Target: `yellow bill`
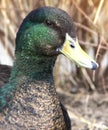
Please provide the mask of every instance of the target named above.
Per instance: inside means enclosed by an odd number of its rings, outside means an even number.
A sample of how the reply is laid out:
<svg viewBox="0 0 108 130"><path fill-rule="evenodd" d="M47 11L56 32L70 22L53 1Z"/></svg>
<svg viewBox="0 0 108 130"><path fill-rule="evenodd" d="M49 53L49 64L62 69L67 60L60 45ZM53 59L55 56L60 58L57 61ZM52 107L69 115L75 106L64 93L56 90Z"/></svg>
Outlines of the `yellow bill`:
<svg viewBox="0 0 108 130"><path fill-rule="evenodd" d="M66 33L66 38L64 43L62 47L58 49L60 50L59 51L72 61L74 61L77 65L78 63L78 67L79 66L95 70L96 69L97 69L99 65L85 52L83 50L80 46L78 42L78 41L77 37L76 39L74 39L71 37Z"/></svg>

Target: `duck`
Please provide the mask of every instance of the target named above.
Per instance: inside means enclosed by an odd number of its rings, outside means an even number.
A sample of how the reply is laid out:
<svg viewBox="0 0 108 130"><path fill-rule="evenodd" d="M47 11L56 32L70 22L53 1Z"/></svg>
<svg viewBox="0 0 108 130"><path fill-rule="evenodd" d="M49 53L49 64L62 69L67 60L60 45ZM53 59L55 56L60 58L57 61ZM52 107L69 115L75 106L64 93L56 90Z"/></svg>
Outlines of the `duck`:
<svg viewBox="0 0 108 130"><path fill-rule="evenodd" d="M56 59L59 54L62 54L73 62L74 62L79 66L87 68L94 70L98 68L98 63L94 60L80 47L76 33L76 29L72 19L68 14L68 13L61 9L53 7L49 7L45 6L46 7L41 7L34 10L29 13L24 19L18 30L16 37L16 44L14 64L11 70L10 76L9 80L7 84L0 87L0 130L17 130L15 129L26 130L70 130L71 128L70 120L67 112L65 108L61 103L57 94L56 90L54 86L53 73L53 69Z"/></svg>

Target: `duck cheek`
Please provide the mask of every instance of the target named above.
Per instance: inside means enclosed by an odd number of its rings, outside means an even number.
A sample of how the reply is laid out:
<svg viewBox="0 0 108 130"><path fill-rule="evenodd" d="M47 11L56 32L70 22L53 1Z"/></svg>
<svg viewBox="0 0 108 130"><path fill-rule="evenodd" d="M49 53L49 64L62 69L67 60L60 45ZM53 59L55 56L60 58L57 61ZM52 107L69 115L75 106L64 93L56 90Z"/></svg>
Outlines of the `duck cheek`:
<svg viewBox="0 0 108 130"><path fill-rule="evenodd" d="M51 56L56 56L61 53L55 50L57 49L52 47L50 48L45 48L43 54L50 57Z"/></svg>

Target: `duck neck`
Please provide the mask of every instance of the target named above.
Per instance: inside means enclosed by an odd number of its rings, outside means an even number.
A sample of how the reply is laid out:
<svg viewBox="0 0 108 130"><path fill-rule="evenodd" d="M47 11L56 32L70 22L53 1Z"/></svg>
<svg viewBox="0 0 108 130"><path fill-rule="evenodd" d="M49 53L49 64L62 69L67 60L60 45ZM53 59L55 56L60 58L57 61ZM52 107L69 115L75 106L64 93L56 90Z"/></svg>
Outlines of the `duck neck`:
<svg viewBox="0 0 108 130"><path fill-rule="evenodd" d="M46 83L52 84L53 82L52 69L54 64L55 58L51 57L42 57L36 56L32 58L21 56L20 54L16 54L16 59L14 63L14 65L12 69L11 76L9 80L9 83L3 87L2 86L2 90L1 88L2 95L0 95L0 100L1 98L0 105L0 110L1 112L6 105L13 97L13 94L14 96L16 90L23 84L27 84L29 80L30 81L34 81L32 82L39 81L46 81Z"/></svg>
<svg viewBox="0 0 108 130"><path fill-rule="evenodd" d="M66 128L63 115L59 101L56 91L53 85L52 84L52 65L55 63L51 60L55 58L49 57L42 57L28 58L24 58L24 59L17 56L17 59L14 64L10 81L10 85L6 86L6 94L5 96L9 98L7 100L11 99L12 97L14 98L13 99L9 105L9 111L10 115L8 117L12 119L12 122L9 123L18 124L17 120L19 120L23 119L22 118L22 113L27 116L23 116L24 121L23 125L27 122L26 127L29 129L31 125L27 125L28 124L32 124L33 128L37 127L37 129L43 129L50 128L54 130L58 129L60 130L61 129L66 130ZM15 92L15 91L20 85L20 89L19 90ZM14 97L13 97L14 92L15 93ZM34 123L31 121L34 120ZM18 117L18 119L17 119L17 115ZM8 86L8 91L7 89ZM18 114L17 112L18 109Z"/></svg>
<svg viewBox="0 0 108 130"><path fill-rule="evenodd" d="M17 77L21 78L19 77L25 77L37 80L42 80L40 81L44 80L42 81L47 80L48 82L48 80L50 81L51 80L53 76L52 75L53 67L55 62L55 58L54 57L50 57L42 56L41 57L37 56L30 58L31 57L26 57L26 58L20 55L17 55L17 59L14 64L14 67L13 68L11 77L13 81L13 78Z"/></svg>

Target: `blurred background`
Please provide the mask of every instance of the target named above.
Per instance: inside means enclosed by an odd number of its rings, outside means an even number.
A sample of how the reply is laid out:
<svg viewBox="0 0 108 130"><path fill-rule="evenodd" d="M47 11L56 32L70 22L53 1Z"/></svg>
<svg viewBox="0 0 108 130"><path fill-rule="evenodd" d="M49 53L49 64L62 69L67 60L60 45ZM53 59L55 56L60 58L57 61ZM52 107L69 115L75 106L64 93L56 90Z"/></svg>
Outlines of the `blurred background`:
<svg viewBox="0 0 108 130"><path fill-rule="evenodd" d="M72 18L76 26L77 34L80 44L85 51L99 63L99 67L96 71L88 70L83 68L79 68L63 56L61 54L58 58L54 69L55 85L58 92L63 103L67 108L71 118L72 118L73 130L103 130L108 129L108 109L107 111L108 105L108 92L107 94L108 88L108 1L106 0L29 0L0 0L0 64L4 64L12 66L13 65L15 45L15 40L16 34L21 23L24 17L32 10L42 6L51 6L60 8L66 11ZM104 116L103 111L105 114Z"/></svg>

